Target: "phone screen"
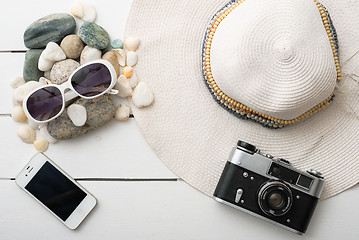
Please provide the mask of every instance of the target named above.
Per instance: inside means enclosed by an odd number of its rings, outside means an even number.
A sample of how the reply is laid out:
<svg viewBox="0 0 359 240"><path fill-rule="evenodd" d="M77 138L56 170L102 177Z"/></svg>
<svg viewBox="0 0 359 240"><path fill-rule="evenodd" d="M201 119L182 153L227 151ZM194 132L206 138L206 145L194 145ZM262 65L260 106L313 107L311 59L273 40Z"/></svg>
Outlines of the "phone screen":
<svg viewBox="0 0 359 240"><path fill-rule="evenodd" d="M78 187L58 170L51 164L47 160L45 163L36 174L24 188L28 191L46 206L53 212L61 219L65 221L77 207L87 195L85 192Z"/></svg>

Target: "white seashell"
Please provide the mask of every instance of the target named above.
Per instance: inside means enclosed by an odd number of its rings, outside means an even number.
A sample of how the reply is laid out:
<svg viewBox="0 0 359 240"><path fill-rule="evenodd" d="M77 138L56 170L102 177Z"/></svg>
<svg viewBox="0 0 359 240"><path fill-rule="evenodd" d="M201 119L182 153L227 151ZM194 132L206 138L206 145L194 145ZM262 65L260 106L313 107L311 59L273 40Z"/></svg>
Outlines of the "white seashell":
<svg viewBox="0 0 359 240"><path fill-rule="evenodd" d="M118 120L125 120L129 118L130 114L130 109L128 105L126 104L122 104L116 108L115 114L115 118Z"/></svg>
<svg viewBox="0 0 359 240"><path fill-rule="evenodd" d="M43 85L42 84L36 81L29 81L25 83L26 84L20 86L14 90L13 95L14 100L20 103L22 103L23 100L30 92L39 87Z"/></svg>
<svg viewBox="0 0 359 240"><path fill-rule="evenodd" d="M113 49L114 53L115 52L118 59L119 65L123 67L124 66L126 65L126 55L124 50L122 49Z"/></svg>
<svg viewBox="0 0 359 240"><path fill-rule="evenodd" d="M36 137L36 132L30 125L26 124L22 124L19 128L18 127L17 134L23 142L28 143L33 143Z"/></svg>
<svg viewBox="0 0 359 240"><path fill-rule="evenodd" d="M15 99L14 95L13 93L12 100L14 108L16 106L22 106L22 103L20 103L16 100Z"/></svg>
<svg viewBox="0 0 359 240"><path fill-rule="evenodd" d="M49 71L52 67L54 63L54 62L59 61L66 59L66 55L58 44L54 42L49 42L46 47L41 54L38 62L38 66L39 70L44 71Z"/></svg>
<svg viewBox="0 0 359 240"><path fill-rule="evenodd" d="M137 53L133 51L129 51L127 54L127 66L131 66L131 67L137 64L138 59L138 55Z"/></svg>
<svg viewBox="0 0 359 240"><path fill-rule="evenodd" d="M81 19L86 22L94 22L96 18L97 15L95 7L91 4L88 3L84 3L83 6L84 7L83 16Z"/></svg>
<svg viewBox="0 0 359 240"><path fill-rule="evenodd" d="M39 82L40 83L43 85L53 84L52 83L49 79L47 79L44 77L40 77Z"/></svg>
<svg viewBox="0 0 359 240"><path fill-rule="evenodd" d="M49 145L49 143L46 139L41 137L41 138L36 139L33 143L33 144L38 152L43 152L47 150Z"/></svg>
<svg viewBox="0 0 359 240"><path fill-rule="evenodd" d="M85 46L81 54L80 59L80 64L82 65L88 62L95 60L101 59L102 54L101 50L88 46Z"/></svg>
<svg viewBox="0 0 359 240"><path fill-rule="evenodd" d="M132 89L127 79L124 75L121 75L117 80L115 87L119 92L118 95L121 97L127 97L131 95L132 91Z"/></svg>
<svg viewBox="0 0 359 240"><path fill-rule="evenodd" d="M77 104L71 104L67 109L67 113L69 117L75 126L82 126L86 123L87 117L87 111L85 107L81 105Z"/></svg>
<svg viewBox="0 0 359 240"><path fill-rule="evenodd" d="M53 138L48 132L47 128L47 124L43 125L45 126L39 126L40 128L39 134L44 138L50 143L54 143L57 142L57 139Z"/></svg>
<svg viewBox="0 0 359 240"><path fill-rule="evenodd" d="M12 117L14 121L19 122L25 121L27 118L27 117L22 107L23 106L15 106L14 108L13 106L11 113L11 117Z"/></svg>
<svg viewBox="0 0 359 240"><path fill-rule="evenodd" d="M25 79L24 81L23 77L19 76L17 77L15 77L11 83L11 85L13 88L17 88L22 85L25 84Z"/></svg>
<svg viewBox="0 0 359 240"><path fill-rule="evenodd" d="M82 3L78 1L76 2L75 2L72 6L70 10L71 14L75 16L76 17L81 19L84 15L84 7Z"/></svg>
<svg viewBox="0 0 359 240"><path fill-rule="evenodd" d="M136 51L138 48L140 44L140 40L138 38L130 36L131 37L126 38L125 43L126 48L130 51Z"/></svg>
<svg viewBox="0 0 359 240"><path fill-rule="evenodd" d="M133 88L137 86L138 82L137 76L135 72L133 72L131 76L130 77L129 79L128 77L128 81L131 87Z"/></svg>
<svg viewBox="0 0 359 240"><path fill-rule="evenodd" d="M36 121L30 120L32 119L28 119L28 123L33 129L37 130L39 128L40 124L35 122Z"/></svg>
<svg viewBox="0 0 359 240"><path fill-rule="evenodd" d="M151 105L154 100L153 92L152 91L149 87L147 83L141 81L138 84L135 88L132 95L132 99L134 104L139 108Z"/></svg>

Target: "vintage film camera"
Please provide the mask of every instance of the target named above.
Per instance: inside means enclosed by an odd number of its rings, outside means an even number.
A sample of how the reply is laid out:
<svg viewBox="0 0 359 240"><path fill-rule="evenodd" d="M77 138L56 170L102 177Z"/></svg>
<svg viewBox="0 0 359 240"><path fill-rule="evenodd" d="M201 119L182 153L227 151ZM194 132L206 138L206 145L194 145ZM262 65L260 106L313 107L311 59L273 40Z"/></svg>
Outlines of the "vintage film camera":
<svg viewBox="0 0 359 240"><path fill-rule="evenodd" d="M214 193L215 200L275 224L298 234L305 233L324 187L324 181L320 173L314 170L304 172L294 168L288 161L280 158L275 158L268 154L263 154L254 146L242 141L238 141L237 148L233 149L228 161L226 164Z"/></svg>

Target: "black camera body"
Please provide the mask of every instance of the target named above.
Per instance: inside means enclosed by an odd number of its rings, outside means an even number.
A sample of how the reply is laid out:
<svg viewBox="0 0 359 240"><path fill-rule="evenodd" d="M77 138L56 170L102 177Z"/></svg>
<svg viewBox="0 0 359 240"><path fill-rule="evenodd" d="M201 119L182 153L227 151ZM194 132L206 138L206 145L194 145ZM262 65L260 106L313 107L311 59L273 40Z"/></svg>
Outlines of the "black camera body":
<svg viewBox="0 0 359 240"><path fill-rule="evenodd" d="M215 200L275 224L298 234L305 233L315 209L323 189L325 183L320 173L314 170L304 172L294 168L286 159L276 158L270 155L261 153L255 146L239 140L237 146L233 150L226 164L214 193Z"/></svg>

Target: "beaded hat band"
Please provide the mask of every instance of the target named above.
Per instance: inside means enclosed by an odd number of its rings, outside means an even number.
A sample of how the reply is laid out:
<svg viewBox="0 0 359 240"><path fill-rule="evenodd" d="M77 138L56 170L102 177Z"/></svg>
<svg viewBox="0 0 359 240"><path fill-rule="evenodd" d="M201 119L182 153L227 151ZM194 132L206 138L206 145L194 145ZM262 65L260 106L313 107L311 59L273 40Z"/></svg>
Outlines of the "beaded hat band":
<svg viewBox="0 0 359 240"><path fill-rule="evenodd" d="M220 84L216 81L212 67L211 57L212 43L217 31L221 24L232 12L235 8L241 8L241 5L253 0L236 0L228 3L213 16L207 28L203 43L202 59L203 74L206 84L216 102L224 108L238 117L243 119L252 120L266 127L273 128L280 128L297 122L310 116L328 106L334 97L334 90L332 89L327 97L294 118L287 119L283 119L269 115L265 113L257 111L250 106L236 100L224 92L221 88ZM333 66L335 63L336 75L336 80L340 82L341 76L341 72L339 62L338 42L337 35L330 16L325 7L321 4L314 0L313 5L316 5L323 22L323 30L325 29L332 52L333 58ZM242 86L242 90L246 90L246 86ZM226 45L227 43L223 42L219 44ZM231 59L230 59L227 61L236 61ZM283 56L288 58L291 56ZM315 90L312 94L316 94ZM227 64L232 64L231 62Z"/></svg>

